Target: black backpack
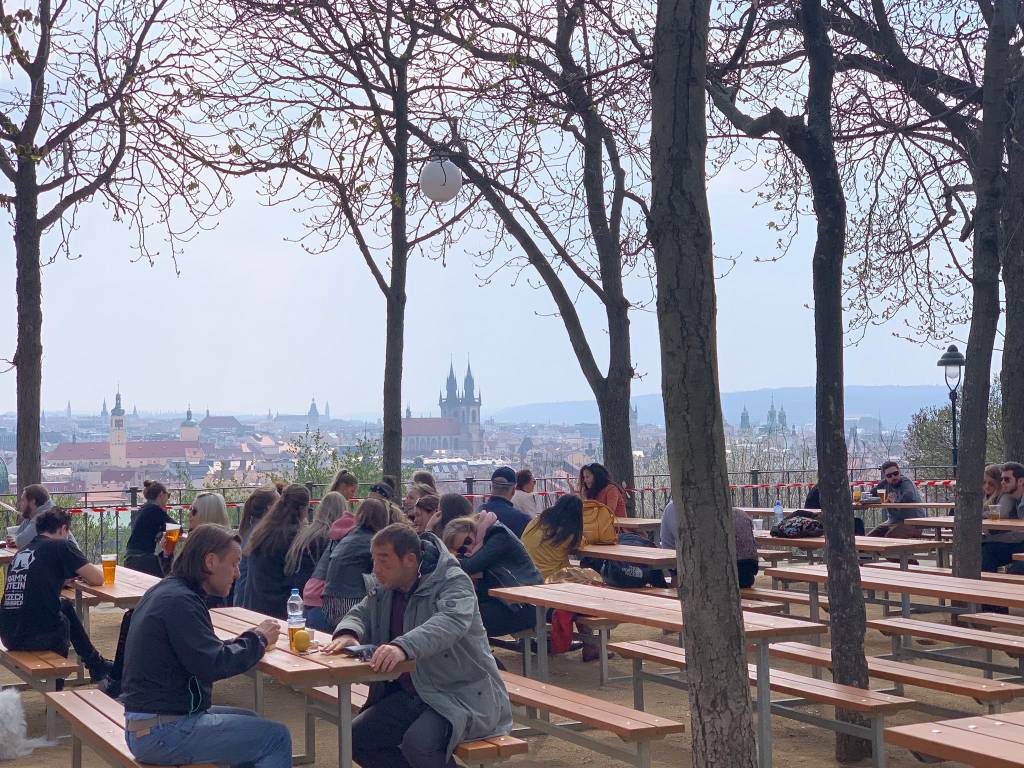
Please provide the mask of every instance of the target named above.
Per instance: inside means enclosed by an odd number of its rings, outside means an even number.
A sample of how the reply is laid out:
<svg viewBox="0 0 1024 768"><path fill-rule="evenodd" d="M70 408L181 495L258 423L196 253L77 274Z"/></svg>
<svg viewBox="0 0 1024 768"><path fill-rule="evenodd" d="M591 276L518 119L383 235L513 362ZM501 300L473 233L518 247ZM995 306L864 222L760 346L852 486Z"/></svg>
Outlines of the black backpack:
<svg viewBox="0 0 1024 768"><path fill-rule="evenodd" d="M619 588L638 588L646 586L654 586L663 587L667 585L661 570L653 569L648 566L613 560L604 560L601 565L600 570L601 575L607 585ZM653 547L655 545L645 537L634 533L625 532L618 535L618 544L633 546Z"/></svg>

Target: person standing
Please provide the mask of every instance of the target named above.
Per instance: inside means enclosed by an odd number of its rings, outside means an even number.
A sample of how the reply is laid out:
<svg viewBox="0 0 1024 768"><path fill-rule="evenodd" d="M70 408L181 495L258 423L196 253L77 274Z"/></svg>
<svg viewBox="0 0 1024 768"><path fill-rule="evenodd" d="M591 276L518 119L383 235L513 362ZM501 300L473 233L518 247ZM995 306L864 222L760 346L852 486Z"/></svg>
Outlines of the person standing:
<svg viewBox="0 0 1024 768"><path fill-rule="evenodd" d="M516 486L516 473L511 467L503 466L498 468L492 473L490 494L488 500L481 506L480 510L493 512L499 521L514 533L520 539L527 524L531 521L531 517L515 508L511 500L514 494Z"/></svg>
<svg viewBox="0 0 1024 768"><path fill-rule="evenodd" d="M126 547L124 563L126 567L160 578L165 575L156 548L161 536L165 531L166 524L177 522L165 512L169 496L166 486L160 482L145 480L143 494L145 502L138 511Z"/></svg>
<svg viewBox="0 0 1024 768"><path fill-rule="evenodd" d="M308 523L309 492L303 485L289 484L275 504L252 531L245 550L248 560L248 575L241 606L271 616L282 619L287 617L286 604L292 588L292 576L286 572L286 556L294 540Z"/></svg>
<svg viewBox="0 0 1024 768"><path fill-rule="evenodd" d="M126 639L121 701L125 710L127 747L140 763L159 765L211 763L258 768L290 768L292 762L290 733L284 725L258 717L253 711L212 705L212 683L248 672L277 641L280 631L279 622L269 619L226 642L216 637L207 606L207 598L226 598L237 576L241 552L240 536L221 526L204 523L191 532L168 577L148 591L135 609Z"/></svg>
<svg viewBox="0 0 1024 768"><path fill-rule="evenodd" d="M70 538L70 516L63 510L52 506L31 519L37 536L20 549L8 567L3 596L0 606L0 639L9 651L51 651L66 658L72 646L96 683L106 677L112 665L96 650L69 600L60 596L66 580L78 577L91 586L103 585L103 575L100 567L89 563L79 548Z"/></svg>
<svg viewBox="0 0 1024 768"><path fill-rule="evenodd" d="M390 672L408 658L416 662L415 669L394 681L372 683L365 707L352 723L353 758L363 768L440 768L453 765L452 755L459 742L508 734L512 728L511 706L488 642L470 578L433 533L420 536L406 523L396 523L376 533L372 541L373 575L366 598L352 608L338 625L324 653L340 653L345 647L361 643L378 645L370 663L376 672Z"/></svg>

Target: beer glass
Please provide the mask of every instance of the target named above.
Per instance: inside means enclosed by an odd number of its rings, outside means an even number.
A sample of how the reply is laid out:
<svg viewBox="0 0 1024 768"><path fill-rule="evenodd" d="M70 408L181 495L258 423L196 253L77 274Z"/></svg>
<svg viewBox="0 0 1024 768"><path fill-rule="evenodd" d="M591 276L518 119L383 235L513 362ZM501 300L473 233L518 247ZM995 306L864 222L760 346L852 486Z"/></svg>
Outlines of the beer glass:
<svg viewBox="0 0 1024 768"><path fill-rule="evenodd" d="M104 585L108 586L115 584L115 577L117 561L117 554L103 554L101 557Z"/></svg>

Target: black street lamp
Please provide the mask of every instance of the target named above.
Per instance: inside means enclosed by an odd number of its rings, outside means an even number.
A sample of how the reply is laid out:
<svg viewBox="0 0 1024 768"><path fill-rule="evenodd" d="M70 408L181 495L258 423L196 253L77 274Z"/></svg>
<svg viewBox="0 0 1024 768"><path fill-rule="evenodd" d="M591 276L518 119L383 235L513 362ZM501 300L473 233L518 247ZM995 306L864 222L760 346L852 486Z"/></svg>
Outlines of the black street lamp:
<svg viewBox="0 0 1024 768"><path fill-rule="evenodd" d="M962 369L967 364L964 356L955 345L950 345L946 351L939 360L937 365L944 368L946 384L949 389L949 395L951 406L952 432L952 462L954 479L957 475L958 461L957 428L957 410L958 392L961 380Z"/></svg>

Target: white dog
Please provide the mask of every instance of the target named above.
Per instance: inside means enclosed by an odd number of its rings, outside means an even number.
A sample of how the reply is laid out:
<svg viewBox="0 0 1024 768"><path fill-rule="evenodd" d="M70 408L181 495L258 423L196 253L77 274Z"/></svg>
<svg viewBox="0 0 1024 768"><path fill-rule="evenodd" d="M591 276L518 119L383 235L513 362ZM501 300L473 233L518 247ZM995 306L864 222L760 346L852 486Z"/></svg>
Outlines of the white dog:
<svg viewBox="0 0 1024 768"><path fill-rule="evenodd" d="M29 756L35 749L55 745L43 738L28 739L26 721L20 694L17 688L0 689L0 760L13 760Z"/></svg>

